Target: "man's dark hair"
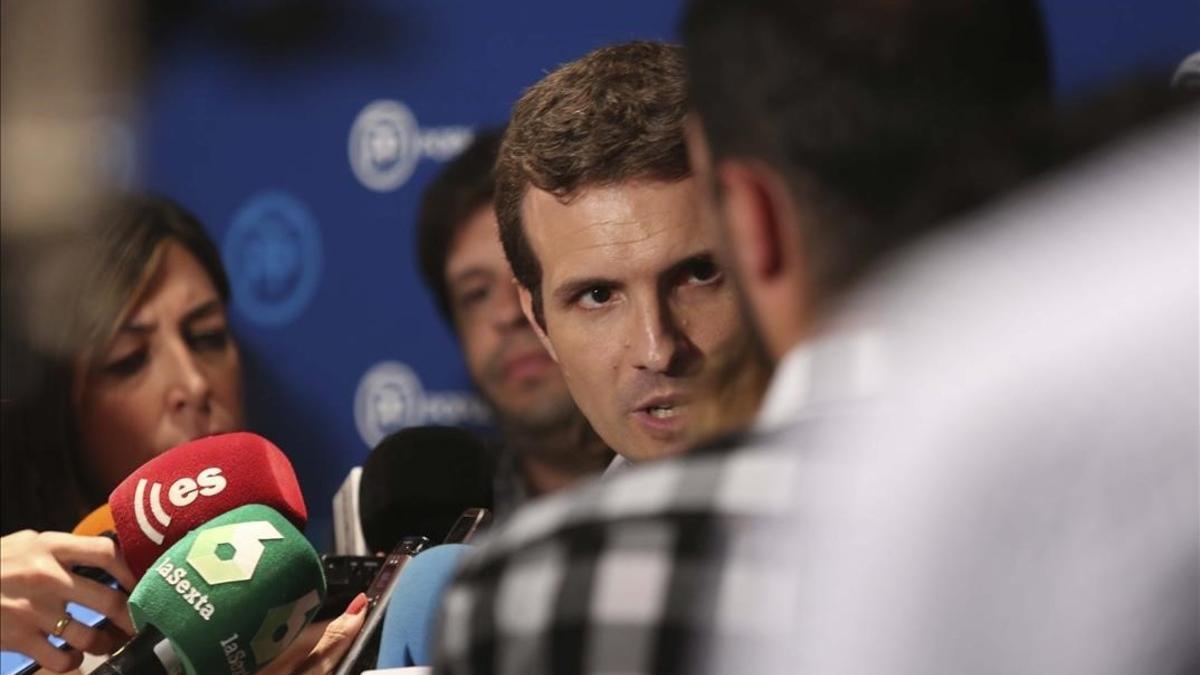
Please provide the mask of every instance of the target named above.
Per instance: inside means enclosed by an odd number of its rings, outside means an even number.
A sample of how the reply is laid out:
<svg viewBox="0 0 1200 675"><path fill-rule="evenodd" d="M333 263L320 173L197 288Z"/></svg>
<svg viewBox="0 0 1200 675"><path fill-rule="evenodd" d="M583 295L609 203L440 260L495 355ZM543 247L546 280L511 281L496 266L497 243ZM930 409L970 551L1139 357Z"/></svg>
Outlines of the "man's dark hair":
<svg viewBox="0 0 1200 675"><path fill-rule="evenodd" d="M818 301L842 291L882 255L975 203L984 191L972 189L973 184L999 185L995 173L1007 170L989 159L1020 119L1042 116L1049 105L1050 78L1040 16L1032 0L695 0L682 22L688 70L690 104L699 114L714 161L734 157L765 160L788 180L794 195L815 216L803 235ZM936 198L922 192L927 185L939 185Z"/></svg>
<svg viewBox="0 0 1200 675"><path fill-rule="evenodd" d="M427 286L434 295L438 308L451 326L456 328L445 273L445 269L451 244L469 219L480 209L491 204L495 193L494 169L503 128L481 130L467 149L445 167L424 192L417 221L417 247L421 273Z"/></svg>
<svg viewBox="0 0 1200 675"><path fill-rule="evenodd" d="M545 329L541 291L541 267L526 237L521 220L521 203L530 186L551 193L564 203L584 187L610 185L637 179L676 181L691 175L682 128L687 106L683 51L676 45L639 41L600 48L575 61L562 66L525 91L515 105L496 166L496 209L504 250L518 282L532 293L535 319Z"/></svg>

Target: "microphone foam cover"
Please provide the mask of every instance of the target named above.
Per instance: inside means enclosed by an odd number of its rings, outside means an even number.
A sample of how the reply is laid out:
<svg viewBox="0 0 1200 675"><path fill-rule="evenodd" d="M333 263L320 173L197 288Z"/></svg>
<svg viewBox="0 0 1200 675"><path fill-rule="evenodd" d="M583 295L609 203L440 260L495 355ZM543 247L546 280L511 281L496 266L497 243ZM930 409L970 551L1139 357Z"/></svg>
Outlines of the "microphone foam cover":
<svg viewBox="0 0 1200 675"><path fill-rule="evenodd" d="M389 668L432 665L433 643L443 596L462 559L472 548L467 544L445 544L425 550L409 561L401 571L394 594L388 604L381 633L378 668Z"/></svg>
<svg viewBox="0 0 1200 675"><path fill-rule="evenodd" d="M303 528L307 520L307 512L292 465L281 450L263 437L247 432L236 432L202 438L177 446L144 464L118 485L110 495L109 502L124 556L135 575L143 575L158 556L191 530L219 515L245 504L263 504L280 512L297 527Z"/></svg>
<svg viewBox="0 0 1200 675"><path fill-rule="evenodd" d="M320 558L304 536L281 513L263 505L246 505L220 515L186 535L165 552L133 590L128 603L135 627L140 631L150 623L168 638L189 674L250 673L257 671L286 648L312 619L324 598L326 587Z"/></svg>
<svg viewBox="0 0 1200 675"><path fill-rule="evenodd" d="M475 436L466 430L452 427L427 426L404 429L388 436L373 449L364 462L360 487L360 517L364 538L370 551L388 552L405 536L424 536L434 541L441 541L464 510L474 507L492 508L493 463L487 450Z"/></svg>
<svg viewBox="0 0 1200 675"><path fill-rule="evenodd" d="M83 536L95 536L117 532L111 507L106 503L98 507L82 519L72 530L72 534Z"/></svg>

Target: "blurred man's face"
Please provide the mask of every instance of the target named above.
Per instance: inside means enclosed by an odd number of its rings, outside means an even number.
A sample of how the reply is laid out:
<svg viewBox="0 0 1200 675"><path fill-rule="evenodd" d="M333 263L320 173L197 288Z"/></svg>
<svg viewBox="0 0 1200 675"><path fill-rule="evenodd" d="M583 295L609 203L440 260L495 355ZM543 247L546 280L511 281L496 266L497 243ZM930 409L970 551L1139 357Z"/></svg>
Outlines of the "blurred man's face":
<svg viewBox="0 0 1200 675"><path fill-rule="evenodd" d="M445 271L453 317L469 371L481 392L505 422L533 429L557 426L575 415L575 407L558 368L537 339L521 311L511 270L500 244L497 223L492 206L488 204L476 211L451 243Z"/></svg>
<svg viewBox="0 0 1200 675"><path fill-rule="evenodd" d="M728 274L731 287L737 301L740 320L750 334L750 339L758 359L764 362L773 362L781 355L772 352L761 326L761 314L757 312L753 299L753 286L745 276L745 271L737 260L746 252L737 250L738 237L730 230L731 224L723 217L718 192L718 178L715 173L709 147L698 117L692 113L685 124L686 140L690 164L697 182L698 202L706 226L715 232L718 243L718 258ZM788 306L779 311L790 312L795 308Z"/></svg>
<svg viewBox="0 0 1200 675"><path fill-rule="evenodd" d="M748 421L759 401L766 375L751 356L747 334L739 323L736 303L722 270L714 261L715 233L701 221L694 178L675 182L643 181L587 188L564 203L551 194L531 187L522 202L523 227L541 267L545 331L539 331L563 371L573 397L600 437L617 452L636 462L679 453L702 439ZM528 290L522 289L522 303L530 315L532 299Z"/></svg>

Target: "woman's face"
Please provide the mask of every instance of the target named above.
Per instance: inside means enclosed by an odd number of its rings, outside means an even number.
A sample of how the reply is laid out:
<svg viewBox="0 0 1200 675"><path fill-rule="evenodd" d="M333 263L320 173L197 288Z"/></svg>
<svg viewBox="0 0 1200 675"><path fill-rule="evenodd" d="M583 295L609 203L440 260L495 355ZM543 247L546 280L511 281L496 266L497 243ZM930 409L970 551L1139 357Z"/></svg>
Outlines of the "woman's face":
<svg viewBox="0 0 1200 675"><path fill-rule="evenodd" d="M243 393L239 354L228 329L225 308L206 270L181 244L167 242L158 267L110 344L90 363L78 366L75 375L75 402L87 472L106 493L147 460L179 444L206 435L237 430L243 426Z"/></svg>

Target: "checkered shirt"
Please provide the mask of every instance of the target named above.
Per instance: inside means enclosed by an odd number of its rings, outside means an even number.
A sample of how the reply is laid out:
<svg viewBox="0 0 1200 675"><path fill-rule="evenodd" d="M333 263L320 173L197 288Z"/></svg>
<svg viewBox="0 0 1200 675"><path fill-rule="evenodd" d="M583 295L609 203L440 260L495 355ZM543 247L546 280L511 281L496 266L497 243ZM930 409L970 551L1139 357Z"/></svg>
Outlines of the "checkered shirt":
<svg viewBox="0 0 1200 675"><path fill-rule="evenodd" d="M766 550L762 528L773 525L792 502L797 465L798 431L794 430L731 440L682 458L662 461L531 504L495 533L466 562L446 595L437 650L437 673L500 673L516 675L595 673L599 674L738 672L736 663L719 664L712 659L761 650L779 637L777 627L767 625L747 598L760 598L788 579L776 550Z"/></svg>

